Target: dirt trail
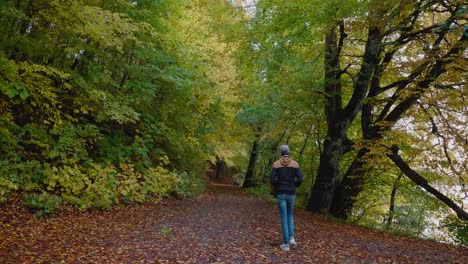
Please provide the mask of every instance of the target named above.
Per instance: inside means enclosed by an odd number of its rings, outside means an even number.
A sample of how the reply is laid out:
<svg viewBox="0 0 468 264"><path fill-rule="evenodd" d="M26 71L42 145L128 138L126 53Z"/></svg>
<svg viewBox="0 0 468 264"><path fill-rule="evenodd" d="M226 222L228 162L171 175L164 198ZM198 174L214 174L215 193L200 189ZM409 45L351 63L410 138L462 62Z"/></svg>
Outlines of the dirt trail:
<svg viewBox="0 0 468 264"><path fill-rule="evenodd" d="M281 238L278 211L274 204L246 194L237 188L219 185L210 185L208 192L197 199L173 200L160 203L120 207L105 212L99 211L78 214L74 212L46 220L23 222L3 219L0 234L0 263L160 263L468 263L468 249L407 237L373 231L355 225L332 222L322 217L300 210L295 211L297 247L290 252L282 252L279 248Z"/></svg>

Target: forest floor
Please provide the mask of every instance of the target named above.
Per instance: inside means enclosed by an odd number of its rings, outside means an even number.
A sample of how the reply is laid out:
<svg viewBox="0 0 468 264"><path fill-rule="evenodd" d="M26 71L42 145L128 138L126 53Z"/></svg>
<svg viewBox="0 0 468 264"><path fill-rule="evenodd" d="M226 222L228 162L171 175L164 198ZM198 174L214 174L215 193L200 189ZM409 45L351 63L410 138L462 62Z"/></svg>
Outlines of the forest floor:
<svg viewBox="0 0 468 264"><path fill-rule="evenodd" d="M303 210L295 210L296 238L298 245L289 252L280 251L281 236L279 214L275 204L248 194L233 186L210 184L206 193L197 198L180 200L171 199L156 203L115 207L106 211L97 210L86 212L66 211L57 216L43 220L32 220L32 214L24 209L16 208L17 214L8 213L13 208L0 208L0 263L217 263L468 263L468 249L460 247L388 233L375 231L351 224L335 222Z"/></svg>

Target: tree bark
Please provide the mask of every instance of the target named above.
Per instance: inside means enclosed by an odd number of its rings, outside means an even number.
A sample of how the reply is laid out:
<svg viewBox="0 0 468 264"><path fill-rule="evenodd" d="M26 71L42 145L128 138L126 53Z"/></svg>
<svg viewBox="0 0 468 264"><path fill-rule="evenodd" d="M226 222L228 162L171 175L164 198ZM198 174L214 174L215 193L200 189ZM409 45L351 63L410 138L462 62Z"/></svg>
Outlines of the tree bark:
<svg viewBox="0 0 468 264"><path fill-rule="evenodd" d="M254 141L253 144L249 160L249 162L246 174L242 188L248 188L253 187L256 185L254 179L254 171L258 155L259 143L260 138L257 136Z"/></svg>
<svg viewBox="0 0 468 264"><path fill-rule="evenodd" d="M389 215L387 221L387 229L389 229L393 221L394 212L395 202L396 193L398 188L400 179L401 179L402 175L403 174L399 173L397 178L394 183L392 187L391 195L390 200L389 211Z"/></svg>
<svg viewBox="0 0 468 264"><path fill-rule="evenodd" d="M359 151L354 160L348 169L344 176L342 180L337 186L330 213L336 217L343 219L347 219L350 214L354 204L355 198L362 190L363 192L365 178L364 177L365 172L361 169L365 162L363 158L369 151L366 147L359 150Z"/></svg>
<svg viewBox="0 0 468 264"><path fill-rule="evenodd" d="M324 149L320 156L320 163L318 173L314 185L312 186L311 195L308 202L308 210L315 212L323 212L327 213L330 207L336 184L339 179L339 169L338 165L343 152L342 143L346 133L347 126L345 123L340 127L336 126L339 122L337 116L342 107L341 102L341 88L339 54L340 48L337 39L336 28L332 28L325 38L325 112L327 116L327 136L324 142Z"/></svg>
<svg viewBox="0 0 468 264"><path fill-rule="evenodd" d="M459 219L466 221L468 221L468 213L465 211L449 198L437 190L430 186L427 180L409 166L398 153L399 149L395 144L391 149L391 153L387 155L398 167L405 175L415 183L433 195L445 204L455 211Z"/></svg>
<svg viewBox="0 0 468 264"><path fill-rule="evenodd" d="M339 25L340 38L337 42L337 33L334 28L327 36L325 43L326 47L325 58L325 81L326 101L325 110L327 117L327 134L324 144L324 148L320 158L320 163L316 180L312 188L311 195L308 204L308 209L315 212L329 213L332 207L332 203L335 195L335 191L340 182L340 176L339 165L342 155L351 150L351 144L346 135L351 123L356 117L362 108L363 102L367 95L370 84L379 61L379 56L381 49L380 45L382 40L382 35L377 27L373 27L369 28L366 46L362 64L355 83L353 93L349 102L344 109L342 108L341 87L340 77L342 73L339 60L343 40L346 36L343 23Z"/></svg>
<svg viewBox="0 0 468 264"><path fill-rule="evenodd" d="M302 157L308 144L308 142L312 133L312 129L315 127L311 125L305 137L305 139L300 149L298 156L300 158Z"/></svg>
<svg viewBox="0 0 468 264"><path fill-rule="evenodd" d="M224 167L225 163L223 159L217 156L216 159L216 170L215 179L220 179L223 171L224 169Z"/></svg>
<svg viewBox="0 0 468 264"><path fill-rule="evenodd" d="M320 156L320 163L316 180L312 188L307 209L313 212L328 213L331 206L335 191L336 186L340 179L339 168L339 162L344 152L343 139L333 138L324 140L324 149ZM341 133L346 132L342 128Z"/></svg>

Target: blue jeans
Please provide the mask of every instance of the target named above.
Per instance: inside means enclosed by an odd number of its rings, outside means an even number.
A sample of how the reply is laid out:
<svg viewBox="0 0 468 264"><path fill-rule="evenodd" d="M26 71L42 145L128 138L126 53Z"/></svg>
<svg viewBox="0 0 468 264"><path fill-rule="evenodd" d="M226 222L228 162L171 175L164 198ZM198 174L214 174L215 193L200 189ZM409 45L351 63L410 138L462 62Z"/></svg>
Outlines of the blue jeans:
<svg viewBox="0 0 468 264"><path fill-rule="evenodd" d="M289 244L290 238L294 238L294 225L293 212L294 202L296 195L280 194L277 197L278 205L280 210L281 220L281 224L283 236L284 244Z"/></svg>

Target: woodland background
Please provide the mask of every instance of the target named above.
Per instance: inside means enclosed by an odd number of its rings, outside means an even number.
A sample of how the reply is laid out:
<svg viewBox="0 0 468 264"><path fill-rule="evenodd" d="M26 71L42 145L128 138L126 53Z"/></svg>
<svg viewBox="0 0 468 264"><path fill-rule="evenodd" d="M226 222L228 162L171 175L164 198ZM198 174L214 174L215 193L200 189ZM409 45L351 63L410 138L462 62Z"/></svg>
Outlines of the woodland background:
<svg viewBox="0 0 468 264"><path fill-rule="evenodd" d="M58 213L62 206L71 205L83 210L94 208L107 209L120 203L140 203L171 197L193 197L203 192L206 184L205 172L212 167L219 173L226 166L236 171L235 180L255 194L268 195L268 176L281 144L290 144L292 158L298 160L306 177L298 192L298 205L312 211L379 229L386 229L466 245L468 241L467 137L466 40L468 36L466 18L468 5L462 1L424 0L267 1L179 0L156 1L92 0L63 1L55 0L1 0L0 5L0 203L10 203L12 194L19 194L23 205L36 211L36 217Z"/></svg>

